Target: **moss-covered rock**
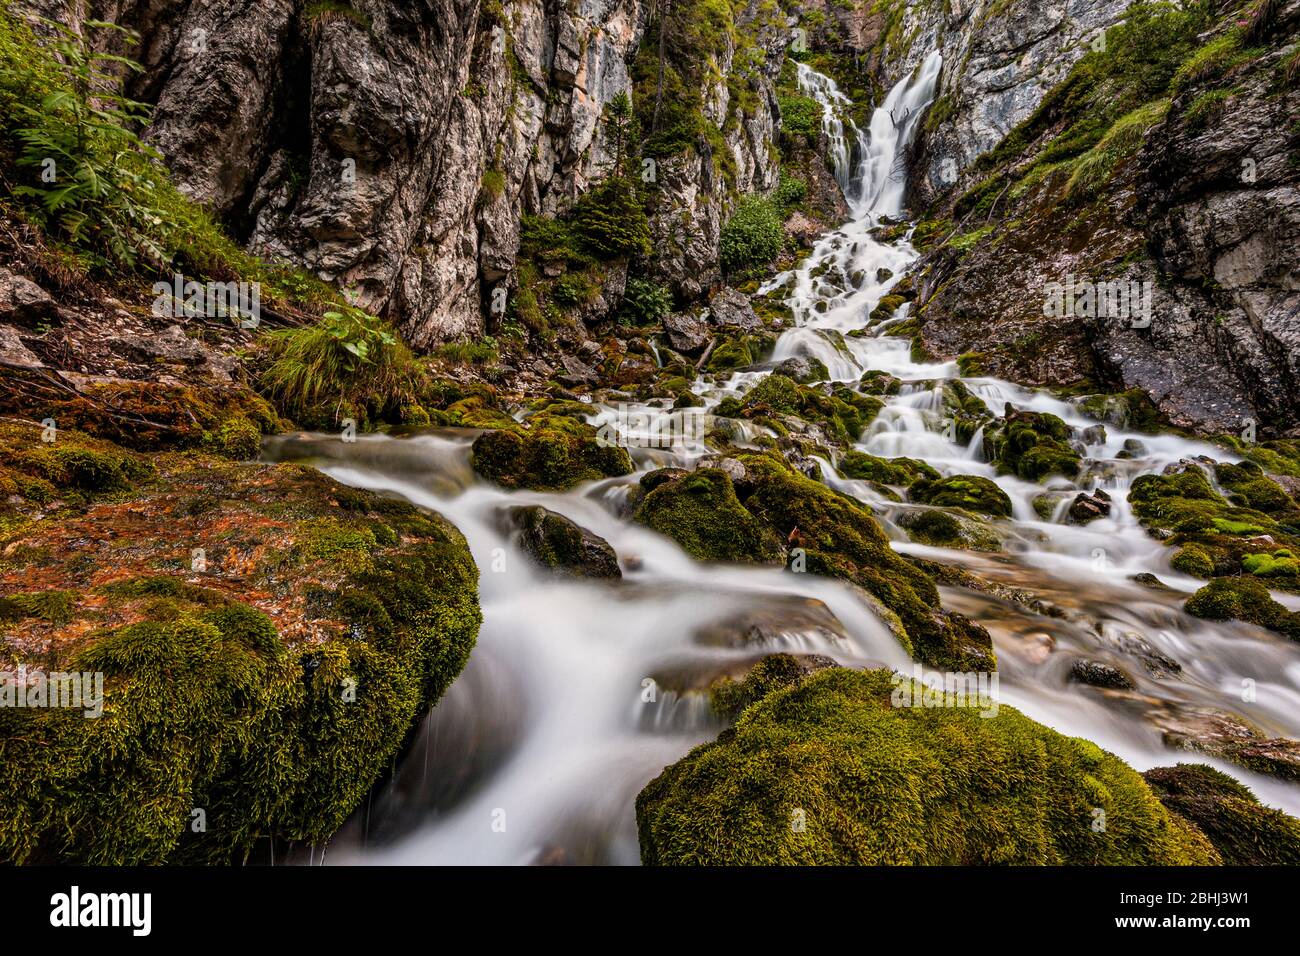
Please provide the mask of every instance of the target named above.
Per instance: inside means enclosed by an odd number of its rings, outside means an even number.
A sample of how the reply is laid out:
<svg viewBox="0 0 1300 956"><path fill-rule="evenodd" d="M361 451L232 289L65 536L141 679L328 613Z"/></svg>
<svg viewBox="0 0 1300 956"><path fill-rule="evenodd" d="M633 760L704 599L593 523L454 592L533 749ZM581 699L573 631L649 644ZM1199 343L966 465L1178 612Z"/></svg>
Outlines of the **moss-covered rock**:
<svg viewBox="0 0 1300 956"><path fill-rule="evenodd" d="M860 394L841 385L814 387L799 384L789 377L775 372L761 379L742 398L739 405L726 409L739 415L777 426L783 431L804 430L811 425L827 443L846 447L856 441L868 424L875 419L884 403L875 397Z"/></svg>
<svg viewBox="0 0 1300 956"><path fill-rule="evenodd" d="M1180 764L1174 767L1156 768L1142 774L1158 798L1168 809L1194 825L1210 840L1226 865L1300 865L1300 821L1281 811L1261 805L1248 788L1224 773L1202 764Z"/></svg>
<svg viewBox="0 0 1300 956"><path fill-rule="evenodd" d="M47 514L0 538L0 668L105 674L102 716L87 719L81 710L0 708L0 783L7 797L0 812L0 860L13 863L136 864L239 861L259 839L320 843L333 834L389 765L416 722L462 670L480 623L475 564L461 535L439 516L398 501L347 488L311 469L290 465L246 465L193 453L157 454L155 471L108 495Z"/></svg>
<svg viewBox="0 0 1300 956"><path fill-rule="evenodd" d="M1186 611L1195 616L1214 621L1240 620L1273 630L1294 640L1300 640L1300 612L1293 612L1272 598L1266 585L1251 577L1235 578L1216 578L1192 595L1184 605Z"/></svg>
<svg viewBox="0 0 1300 956"><path fill-rule="evenodd" d="M904 457L890 459L877 457L855 450L850 450L841 457L838 468L845 477L895 486L909 486L921 479L938 479L941 473L923 461Z"/></svg>
<svg viewBox="0 0 1300 956"><path fill-rule="evenodd" d="M630 474L634 468L626 450L600 440L593 426L567 416L542 414L533 417L525 424L486 432L474 441L470 463L480 476L508 488L523 488L548 491L563 491L583 482Z"/></svg>
<svg viewBox="0 0 1300 956"><path fill-rule="evenodd" d="M634 520L674 539L690 554L698 560L747 563L781 563L784 554L780 540L771 529L762 525L738 500L730 475L720 469L705 468L685 474L665 476L657 472L642 477L642 486L646 491L635 512Z"/></svg>
<svg viewBox="0 0 1300 956"><path fill-rule="evenodd" d="M1175 570L1204 579L1218 575L1254 575L1274 588L1300 592L1300 576L1291 557L1300 549L1300 536L1294 533L1297 524L1292 500L1280 486L1264 477L1251 462L1239 466L1212 462L1213 472L1234 500L1219 494L1202 468L1190 464L1168 474L1139 476L1133 483L1128 498L1136 517L1152 533L1178 549L1170 561Z"/></svg>
<svg viewBox="0 0 1300 956"><path fill-rule="evenodd" d="M989 552L1002 551L1002 539L990 525L974 516L958 511L932 510L915 510L902 513L894 519L913 541L930 546Z"/></svg>
<svg viewBox="0 0 1300 956"><path fill-rule="evenodd" d="M1138 774L1114 756L1081 739L1065 737L1002 705L994 717L981 717L979 709L890 706L896 680L888 671L858 672L837 668L817 672L793 686L774 690L743 711L735 727L662 772L638 796L637 813L642 859L646 865L905 864L1215 864L1220 858L1202 834L1163 807Z"/></svg>
<svg viewBox="0 0 1300 956"><path fill-rule="evenodd" d="M1161 417L1158 409L1143 390L1135 388L1121 393L1088 395L1078 400L1077 405L1081 411L1103 422L1146 434L1157 434L1161 427Z"/></svg>
<svg viewBox="0 0 1300 956"><path fill-rule="evenodd" d="M953 507L976 513L997 517L1010 517L1012 513L1012 502L1008 495L992 480L978 476L959 475L938 479L922 479L913 483L908 490L908 497L915 502L940 507Z"/></svg>
<svg viewBox="0 0 1300 956"><path fill-rule="evenodd" d="M1008 405L1004 417L985 431L985 451L1001 472L1012 474L1029 481L1038 481L1054 473L1073 478L1079 473L1081 455L1069 445L1070 429L1063 420L1051 414L1016 410Z"/></svg>
<svg viewBox="0 0 1300 956"><path fill-rule="evenodd" d="M750 486L742 501L746 509L801 551L806 571L847 580L871 593L900 618L910 641L909 653L932 666L955 670L994 669L995 663L990 636L985 630L959 614L943 612L934 582L895 552L871 512L864 504L795 472L778 459L765 455L742 455Z"/></svg>
<svg viewBox="0 0 1300 956"><path fill-rule="evenodd" d="M860 377L859 389L866 394L879 396L896 395L900 391L902 383L900 379L886 372L878 370L869 370Z"/></svg>
<svg viewBox="0 0 1300 956"><path fill-rule="evenodd" d="M582 578L615 579L622 577L617 554L607 541L564 516L543 507L534 505L507 508L499 518L503 529L514 536L515 543L540 566L562 575Z"/></svg>

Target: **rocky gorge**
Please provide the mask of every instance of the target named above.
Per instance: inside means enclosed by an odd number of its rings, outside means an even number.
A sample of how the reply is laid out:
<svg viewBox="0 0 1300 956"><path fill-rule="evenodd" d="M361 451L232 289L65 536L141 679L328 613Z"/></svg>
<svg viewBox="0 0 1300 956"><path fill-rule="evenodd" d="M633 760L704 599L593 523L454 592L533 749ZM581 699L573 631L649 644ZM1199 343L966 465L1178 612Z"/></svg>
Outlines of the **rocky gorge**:
<svg viewBox="0 0 1300 956"><path fill-rule="evenodd" d="M38 704L0 708L7 806L0 821L0 860L35 863L331 862L751 864L1267 864L1300 862L1300 598L1300 296L1296 284L1300 4L1288 2L701 0L230 2L5 0L0 45L0 251L0 671L21 674L24 701L54 673L102 672L108 683L98 721ZM185 290L187 281L259 285L259 307L159 306L155 286Z"/></svg>

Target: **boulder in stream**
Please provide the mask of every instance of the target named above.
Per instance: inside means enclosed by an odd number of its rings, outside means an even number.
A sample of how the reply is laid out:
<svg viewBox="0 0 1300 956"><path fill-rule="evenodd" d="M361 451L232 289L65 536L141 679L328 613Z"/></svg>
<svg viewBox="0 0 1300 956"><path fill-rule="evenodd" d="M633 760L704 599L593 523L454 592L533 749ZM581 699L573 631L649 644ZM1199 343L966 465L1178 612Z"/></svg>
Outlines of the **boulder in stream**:
<svg viewBox="0 0 1300 956"><path fill-rule="evenodd" d="M562 515L538 505L510 507L501 513L501 525L513 532L515 543L541 566L557 573L581 578L618 579L621 575L617 554L606 540L584 528Z"/></svg>

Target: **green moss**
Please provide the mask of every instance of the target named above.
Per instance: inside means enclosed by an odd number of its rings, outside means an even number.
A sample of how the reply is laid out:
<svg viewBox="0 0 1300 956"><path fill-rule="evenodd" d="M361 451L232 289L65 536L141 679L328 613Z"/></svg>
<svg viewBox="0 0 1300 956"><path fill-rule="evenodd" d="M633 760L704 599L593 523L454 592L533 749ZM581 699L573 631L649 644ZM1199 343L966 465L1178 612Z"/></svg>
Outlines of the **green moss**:
<svg viewBox="0 0 1300 956"><path fill-rule="evenodd" d="M1264 583L1252 578L1216 578L1196 592L1184 605L1185 611L1195 616L1214 621L1240 620L1273 630L1294 640L1300 640L1300 612L1292 612L1273 599Z"/></svg>
<svg viewBox="0 0 1300 956"><path fill-rule="evenodd" d="M768 528L764 527L738 500L730 477L719 469L700 469L689 474L669 480L661 480L662 474L652 473L641 480L643 487L649 485L650 489L638 506L634 520L672 538L697 560L752 563L779 563L783 556L779 538Z"/></svg>
<svg viewBox="0 0 1300 956"><path fill-rule="evenodd" d="M937 479L923 479L913 483L909 489L909 498L920 503L941 507L953 507L996 517L1010 517L1012 513L1012 503L1008 495L990 479L977 476L960 475Z"/></svg>
<svg viewBox="0 0 1300 956"><path fill-rule="evenodd" d="M909 486L921 479L939 479L940 473L923 461L904 457L888 459L874 456L854 450L845 453L839 462L839 469L844 476L853 479L871 481L894 486Z"/></svg>
<svg viewBox="0 0 1300 956"><path fill-rule="evenodd" d="M789 469L783 462L765 455L745 455L741 457L754 489L742 498L745 508L782 538L803 550L807 571L850 581L870 592L899 617L907 633L908 651L932 666L954 669L992 669L995 665L989 634L961 615L942 612L935 583L894 551L869 509L855 499L836 492Z"/></svg>
<svg viewBox="0 0 1300 956"><path fill-rule="evenodd" d="M633 467L628 453L622 448L602 442L592 426L562 415L536 415L525 425L486 432L474 441L470 463L479 475L506 487L562 491L584 482L632 473Z"/></svg>
<svg viewBox="0 0 1300 956"><path fill-rule="evenodd" d="M1002 547L1001 537L986 523L966 513L935 510L907 512L895 519L897 524L904 529L911 540L931 546L990 552L1000 551Z"/></svg>
<svg viewBox="0 0 1300 956"><path fill-rule="evenodd" d="M1261 805L1249 789L1228 775L1205 765L1180 764L1175 767L1157 768L1145 772L1143 776L1155 794L1168 809L1197 827L1210 841L1227 866L1300 865L1300 821L1278 810Z"/></svg>
<svg viewBox="0 0 1300 956"><path fill-rule="evenodd" d="M13 594L5 597L0 597L0 623L28 618L36 618L51 624L62 626L71 621L73 616L73 609L77 602L77 595L71 591L50 590L37 592Z"/></svg>
<svg viewBox="0 0 1300 956"><path fill-rule="evenodd" d="M1214 558L1206 548L1196 544L1189 544L1174 554L1170 561L1171 565L1175 570L1193 577L1208 578L1212 576L1215 570Z"/></svg>
<svg viewBox="0 0 1300 956"><path fill-rule="evenodd" d="M1014 474L1027 481L1039 481L1052 474L1061 474L1071 478L1077 476L1082 456L1069 445L1070 429L1059 417L1049 414L1008 409L1008 414L997 425L985 431L985 450L1000 472Z"/></svg>
<svg viewBox="0 0 1300 956"><path fill-rule="evenodd" d="M201 587L174 575L124 576L96 589L94 602L57 602L60 617L77 616L78 641L52 645L47 669L99 671L106 675L103 714L94 720L71 708L0 709L0 738L6 742L0 777L7 798L0 812L0 862L100 865L240 862L259 840L322 842L334 833L388 767L420 715L432 705L464 666L478 630L477 571L463 538L442 519L408 504L345 488L316 472L292 466L246 466L176 455L162 460L161 484L201 482L204 489L230 501L231 519L260 548L268 535L288 534L301 560L270 592L213 567L214 587ZM163 525L182 537L194 533L184 512L168 513L170 484L119 505L132 518L132 562L175 549ZM46 574L89 575L78 555L67 555L46 568ZM295 626L281 633L270 616L248 601L279 603ZM112 573L115 557L100 550L94 574ZM205 812L207 829L191 827L195 807ZM96 519L112 528L113 510L104 504ZM311 608L306 622L291 610ZM294 522L296 512L317 516Z"/></svg>
<svg viewBox="0 0 1300 956"><path fill-rule="evenodd" d="M636 801L642 860L646 865L903 864L1161 864L1218 863L1218 856L1196 830L1169 814L1134 770L1090 743L1058 734L1003 705L991 719L972 708L891 707L892 680L888 671L856 672L837 668L819 672L794 686L771 693L744 710L734 730L695 750L646 786Z"/></svg>
<svg viewBox="0 0 1300 956"><path fill-rule="evenodd" d="M790 378L781 374L771 374L761 379L743 396L743 406L750 409L764 408L788 414L795 414L801 406L801 398L798 384Z"/></svg>

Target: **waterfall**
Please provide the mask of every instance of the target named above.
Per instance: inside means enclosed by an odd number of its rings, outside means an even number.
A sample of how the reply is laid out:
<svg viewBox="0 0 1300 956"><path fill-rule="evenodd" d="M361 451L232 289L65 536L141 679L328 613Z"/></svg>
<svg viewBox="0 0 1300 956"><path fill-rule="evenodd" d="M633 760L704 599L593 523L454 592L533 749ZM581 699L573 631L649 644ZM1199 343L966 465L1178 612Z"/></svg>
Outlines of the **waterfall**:
<svg viewBox="0 0 1300 956"><path fill-rule="evenodd" d="M855 217L871 216L895 216L900 212L905 186L905 171L902 167L903 153L913 136L920 118L933 97L942 65L942 55L935 49L911 76L894 86L882 105L874 111L867 130L861 130L846 114L853 104L839 89L834 80L801 63L796 66L800 89L820 104L822 111L822 127L834 173ZM851 176L849 169L854 156L858 157L858 163Z"/></svg>

